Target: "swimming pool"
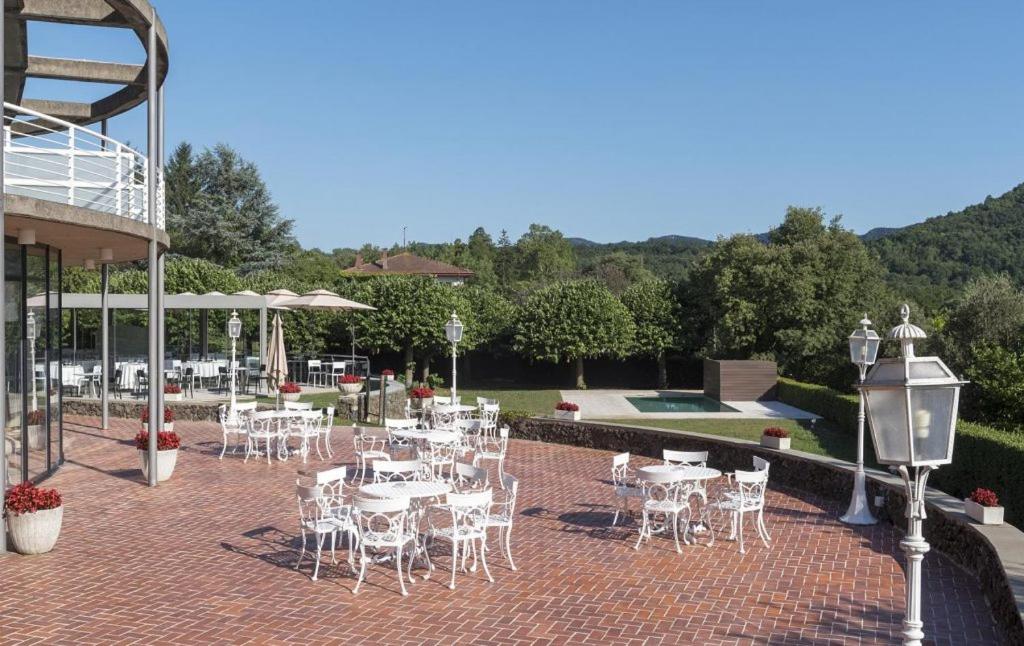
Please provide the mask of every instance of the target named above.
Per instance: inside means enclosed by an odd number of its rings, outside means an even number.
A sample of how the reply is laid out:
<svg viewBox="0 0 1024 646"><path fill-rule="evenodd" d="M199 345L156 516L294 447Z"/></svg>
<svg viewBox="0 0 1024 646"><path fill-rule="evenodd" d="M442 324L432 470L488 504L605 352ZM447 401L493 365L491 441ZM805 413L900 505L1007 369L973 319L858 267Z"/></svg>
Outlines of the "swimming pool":
<svg viewBox="0 0 1024 646"><path fill-rule="evenodd" d="M680 395L667 396L625 397L637 411L644 413L691 413L724 412L740 412L735 409L704 395Z"/></svg>

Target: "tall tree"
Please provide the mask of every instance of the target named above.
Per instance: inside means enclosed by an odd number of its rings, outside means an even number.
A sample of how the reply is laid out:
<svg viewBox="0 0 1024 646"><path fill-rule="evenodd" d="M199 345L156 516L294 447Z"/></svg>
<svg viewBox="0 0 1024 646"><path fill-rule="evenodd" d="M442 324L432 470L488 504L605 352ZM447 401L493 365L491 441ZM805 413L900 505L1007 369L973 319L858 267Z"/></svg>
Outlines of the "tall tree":
<svg viewBox="0 0 1024 646"><path fill-rule="evenodd" d="M632 315L636 328L634 352L639 355L653 357L657 363L657 382L659 388L667 388L666 352L677 345L680 316L680 308L668 283L657 279L650 279L632 284L622 295L622 302Z"/></svg>
<svg viewBox="0 0 1024 646"><path fill-rule="evenodd" d="M535 284L545 284L570 277L576 270L576 260L575 253L571 245L560 232L543 225L531 224L528 230L516 244L520 265L519 270L520 278Z"/></svg>

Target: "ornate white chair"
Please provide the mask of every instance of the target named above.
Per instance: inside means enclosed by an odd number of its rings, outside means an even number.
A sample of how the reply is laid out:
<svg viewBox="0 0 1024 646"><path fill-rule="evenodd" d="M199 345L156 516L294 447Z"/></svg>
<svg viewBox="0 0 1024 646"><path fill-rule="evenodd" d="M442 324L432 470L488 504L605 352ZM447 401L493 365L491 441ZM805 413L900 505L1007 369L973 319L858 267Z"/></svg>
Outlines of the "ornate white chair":
<svg viewBox="0 0 1024 646"><path fill-rule="evenodd" d="M447 493L444 509L450 513L451 525L439 526L435 525L431 516L427 515L429 526L426 533L427 541L441 540L450 542L452 546L452 559L450 589L455 589L456 572L459 568L459 554L460 550L465 554L472 551L475 559L478 553L488 581L493 582L486 560L486 535L492 502L492 491L486 490L481 492L465 493ZM428 550L423 550L427 557L429 567L433 570Z"/></svg>
<svg viewBox="0 0 1024 646"><path fill-rule="evenodd" d="M663 449L663 456L664 464L678 466L701 467L707 467L708 451L683 451ZM684 493L696 493L702 497L702 503L706 504L707 500L706 483L702 480L697 480L688 483L687 487L689 491Z"/></svg>
<svg viewBox="0 0 1024 646"><path fill-rule="evenodd" d="M283 406L284 410L291 411L305 411L312 410L313 404L310 402L300 402L284 401Z"/></svg>
<svg viewBox="0 0 1024 646"><path fill-rule="evenodd" d="M745 514L754 519L754 524L759 536L766 547L770 547L770 538L764 520L765 493L768 480L768 468L762 470L750 471L737 470L730 479L736 484L734 489L724 492L717 502L712 504L711 507L730 516L730 540L738 539L740 553L745 554L743 535L743 519Z"/></svg>
<svg viewBox="0 0 1024 646"><path fill-rule="evenodd" d="M435 405L430 411L431 428L446 430L454 430L459 417L459 412L450 406L442 405L438 405L435 400Z"/></svg>
<svg viewBox="0 0 1024 646"><path fill-rule="evenodd" d="M336 563L335 548L337 534L340 530L352 535L356 529L350 518L336 515L334 511L342 506L331 488L319 483L314 485L295 484L299 507L302 548L295 569L299 569L306 550L307 533L312 533L316 539L316 556L312 580L316 582L320 563L323 543L327 535L331 536L332 563ZM337 488L338 496L341 488Z"/></svg>
<svg viewBox="0 0 1024 646"><path fill-rule="evenodd" d="M323 416L321 428L321 433L323 437L326 450L328 457L333 457L333 453L330 441L330 437L333 426L335 411L335 407L326 407L323 411ZM318 448L319 446L319 439L318 441Z"/></svg>
<svg viewBox="0 0 1024 646"><path fill-rule="evenodd" d="M322 432L323 417L321 411L301 411L296 423L290 424L289 429L290 435L299 439L300 443L299 451L305 464L307 462L311 443L314 445L319 458L323 459L319 444L319 438Z"/></svg>
<svg viewBox="0 0 1024 646"><path fill-rule="evenodd" d="M499 549L503 549L511 570L517 570L512 557L510 541L518 492L518 479L509 474L503 474L502 479L504 497L493 501L492 512L487 519L487 528L498 528Z"/></svg>
<svg viewBox="0 0 1024 646"><path fill-rule="evenodd" d="M455 424L456 431L459 435L460 442L459 451L460 456L464 456L479 450L481 434L481 423L479 419L458 419Z"/></svg>
<svg viewBox="0 0 1024 646"><path fill-rule="evenodd" d="M405 418L397 419L385 418L384 425L388 433L388 449L393 458L411 454L414 448L412 442L407 438L403 438L395 435L395 431L404 430L415 430L418 425L418 420L411 418Z"/></svg>
<svg viewBox="0 0 1024 646"><path fill-rule="evenodd" d="M356 497L353 502L356 513L356 522L359 540L360 568L357 582L353 590L353 594L358 593L359 587L365 578L368 559L366 551L395 550L398 577L402 595L408 595L405 585L402 567L402 557L406 545L415 540L415 531L411 530L408 518L410 498L375 499Z"/></svg>
<svg viewBox="0 0 1024 646"><path fill-rule="evenodd" d="M419 460L396 460L385 459L374 461L372 465L374 473L374 483L402 481L408 482L421 480L424 472L424 464Z"/></svg>
<svg viewBox="0 0 1024 646"><path fill-rule="evenodd" d="M325 374L321 360L307 360L307 383L314 386L323 384L325 380Z"/></svg>
<svg viewBox="0 0 1024 646"><path fill-rule="evenodd" d="M613 456L611 476L615 495L621 504L621 509L617 509L613 518L612 526L616 525L621 512L628 516L630 512L630 499L644 499L644 492L636 481L634 472L629 465L630 456L628 452Z"/></svg>
<svg viewBox="0 0 1024 646"><path fill-rule="evenodd" d="M509 440L510 430L508 426L503 426L498 432L498 436L490 438L484 435L481 436L479 448L475 453L473 462L474 466L480 466L480 463L486 461L497 461L499 479L503 487L504 462L506 458Z"/></svg>
<svg viewBox="0 0 1024 646"><path fill-rule="evenodd" d="M463 493L485 490L489 487L488 474L486 470L463 462L456 462L454 468L452 480L452 485L456 492Z"/></svg>
<svg viewBox="0 0 1024 646"><path fill-rule="evenodd" d="M250 447L247 424L241 416L237 416L234 420L229 419L227 405L222 404L218 408L218 416L223 435L223 447L219 459L223 459L225 453L229 443L229 437L234 437L234 442L232 453L234 454L244 438L246 443L246 460L248 457Z"/></svg>
<svg viewBox="0 0 1024 646"><path fill-rule="evenodd" d="M430 474L430 479L438 481L452 480L454 465L460 449L460 441L427 441L422 458Z"/></svg>
<svg viewBox="0 0 1024 646"><path fill-rule="evenodd" d="M496 404L486 403L478 408L479 413L480 431L483 436L495 437L498 426L498 420L500 412L500 407Z"/></svg>
<svg viewBox="0 0 1024 646"><path fill-rule="evenodd" d="M365 479L368 465L377 461L387 461L391 459L390 453L387 449L388 439L387 435L372 431L363 427L355 427L353 434L353 441L356 466L360 473L359 482L362 483Z"/></svg>
<svg viewBox="0 0 1024 646"><path fill-rule="evenodd" d="M666 531L671 522L676 551L681 554L681 547L679 541L679 527L681 523L688 523L690 509L688 498L680 485L677 474L669 472L659 473L651 473L640 471L637 476L644 496L642 510L643 520L638 539L634 549L638 549L641 543L650 538L655 532Z"/></svg>
<svg viewBox="0 0 1024 646"><path fill-rule="evenodd" d="M271 464L271 444L280 437L279 426L275 411L256 411L244 418L247 424L248 449L245 462L250 455L260 456L259 445L261 440L265 442L268 464Z"/></svg>

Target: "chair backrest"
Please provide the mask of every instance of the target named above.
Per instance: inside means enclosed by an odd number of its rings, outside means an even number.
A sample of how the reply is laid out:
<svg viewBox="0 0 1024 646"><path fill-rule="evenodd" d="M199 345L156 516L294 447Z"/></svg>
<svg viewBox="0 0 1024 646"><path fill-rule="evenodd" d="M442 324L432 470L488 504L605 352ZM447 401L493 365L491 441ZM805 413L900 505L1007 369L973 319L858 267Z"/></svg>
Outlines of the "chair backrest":
<svg viewBox="0 0 1024 646"><path fill-rule="evenodd" d="M452 404L452 398L449 396L443 396L435 395L433 398L433 402L435 406L442 405L448 405Z"/></svg>
<svg viewBox="0 0 1024 646"><path fill-rule="evenodd" d="M708 451L681 451L664 449L663 452L664 463L668 465L677 465L706 467L708 455Z"/></svg>
<svg viewBox="0 0 1024 646"><path fill-rule="evenodd" d="M493 492L489 489L483 491L463 493L450 493L446 495L446 503L452 514L452 526L454 530L454 534L462 538L468 538L480 536L486 531L488 518L493 499Z"/></svg>
<svg viewBox="0 0 1024 646"><path fill-rule="evenodd" d="M194 374L194 368L192 367L188 367L185 369L185 373L186 377L192 377Z"/></svg>
<svg viewBox="0 0 1024 646"><path fill-rule="evenodd" d="M489 434L482 434L479 440L479 444L481 451L500 454L503 457L507 452L510 430L508 426L503 426L498 431L497 437Z"/></svg>
<svg viewBox="0 0 1024 646"><path fill-rule="evenodd" d="M496 427L500 411L500 407L496 404L486 403L479 407L479 416L481 424L486 429L492 429Z"/></svg>
<svg viewBox="0 0 1024 646"><path fill-rule="evenodd" d="M257 410L257 401L252 401L250 402L242 402L236 404L236 411L240 412L247 411L249 412Z"/></svg>
<svg viewBox="0 0 1024 646"><path fill-rule="evenodd" d="M406 540L406 519L410 503L410 499L406 497L400 498L370 498L356 497L353 501L353 506L357 512L356 517L360 540L367 546L400 545Z"/></svg>
<svg viewBox="0 0 1024 646"><path fill-rule="evenodd" d="M270 410L266 411L255 411L250 414L243 417L249 428L249 433L276 433L277 429L275 411Z"/></svg>
<svg viewBox="0 0 1024 646"><path fill-rule="evenodd" d="M399 419L387 418L384 423L385 427L389 430L415 430L419 422L415 419L411 418L403 418Z"/></svg>
<svg viewBox="0 0 1024 646"><path fill-rule="evenodd" d="M501 476L501 481L504 488L505 496L505 501L502 505L502 515L506 517L510 522L513 517L518 494L518 490L519 480L514 476L504 472Z"/></svg>
<svg viewBox="0 0 1024 646"><path fill-rule="evenodd" d="M645 498L652 500L668 500L677 501L679 497L680 475L671 471L659 472L649 472L641 470L637 472L637 479L644 492Z"/></svg>
<svg viewBox="0 0 1024 646"><path fill-rule="evenodd" d="M389 436L385 433L383 433L362 427L356 427L353 432L353 442L354 450L358 453L364 453L368 451L383 451L389 440Z"/></svg>
<svg viewBox="0 0 1024 646"><path fill-rule="evenodd" d="M321 519L324 519L329 513L323 494L321 485L305 485L297 483L296 488L300 517L301 521L305 524L315 527Z"/></svg>
<svg viewBox="0 0 1024 646"><path fill-rule="evenodd" d="M342 361L333 361L332 364L332 372L344 372L345 370L346 362Z"/></svg>
<svg viewBox="0 0 1024 646"><path fill-rule="evenodd" d="M748 508L762 506L764 502L764 495L766 486L768 479L768 470L748 471L737 470L734 474L734 479L737 484L737 489L741 506Z"/></svg>
<svg viewBox="0 0 1024 646"><path fill-rule="evenodd" d="M488 473L486 469L480 468L467 463L460 462L456 462L453 475L453 485L458 492L476 491L485 490L488 486Z"/></svg>
<svg viewBox="0 0 1024 646"><path fill-rule="evenodd" d="M347 466L339 466L329 469L316 472L316 481L318 485L324 484L340 480L344 481L347 476Z"/></svg>
<svg viewBox="0 0 1024 646"><path fill-rule="evenodd" d="M307 360L307 368L310 369L314 368L318 369L322 367L322 360Z"/></svg>
<svg viewBox="0 0 1024 646"><path fill-rule="evenodd" d="M333 425L334 418L335 414L335 407L329 406L324 409L324 414L325 418L324 427L330 429Z"/></svg>
<svg viewBox="0 0 1024 646"><path fill-rule="evenodd" d="M304 411L312 409L312 402L296 402L284 401L284 409L294 411Z"/></svg>
<svg viewBox="0 0 1024 646"><path fill-rule="evenodd" d="M401 461L383 460L376 460L373 462L374 482L406 481L407 482L420 480L422 469L422 462L419 460L405 460Z"/></svg>
<svg viewBox="0 0 1024 646"><path fill-rule="evenodd" d="M612 480L615 486L627 484L630 471L629 465L630 457L630 453L626 452L613 456L612 471Z"/></svg>
<svg viewBox="0 0 1024 646"><path fill-rule="evenodd" d="M753 456L752 461L753 467L755 471L769 471L770 466L770 462L761 458L757 456Z"/></svg>

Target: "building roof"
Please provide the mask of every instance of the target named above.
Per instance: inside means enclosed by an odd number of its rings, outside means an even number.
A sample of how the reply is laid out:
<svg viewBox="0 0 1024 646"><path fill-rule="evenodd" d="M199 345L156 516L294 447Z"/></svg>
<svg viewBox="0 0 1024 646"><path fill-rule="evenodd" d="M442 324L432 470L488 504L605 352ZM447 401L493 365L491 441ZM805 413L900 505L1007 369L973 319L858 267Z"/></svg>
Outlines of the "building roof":
<svg viewBox="0 0 1024 646"><path fill-rule="evenodd" d="M361 257L357 256L355 266L344 270L349 274L371 274L384 275L389 274L422 275L438 277L456 277L467 278L475 275L472 271L440 261L418 256L408 252L403 252L390 257L385 251L377 261L369 262L363 262Z"/></svg>

